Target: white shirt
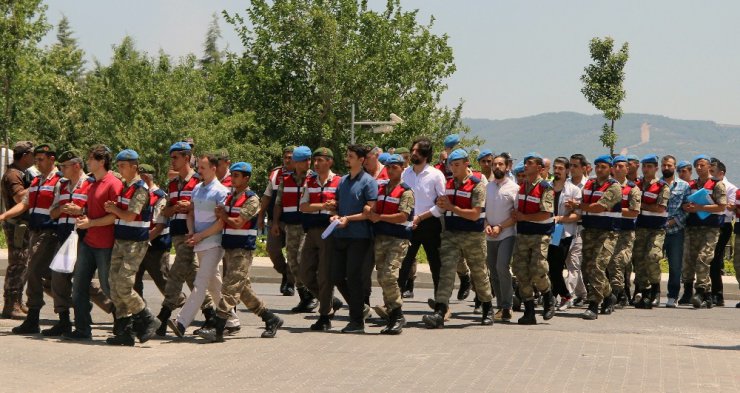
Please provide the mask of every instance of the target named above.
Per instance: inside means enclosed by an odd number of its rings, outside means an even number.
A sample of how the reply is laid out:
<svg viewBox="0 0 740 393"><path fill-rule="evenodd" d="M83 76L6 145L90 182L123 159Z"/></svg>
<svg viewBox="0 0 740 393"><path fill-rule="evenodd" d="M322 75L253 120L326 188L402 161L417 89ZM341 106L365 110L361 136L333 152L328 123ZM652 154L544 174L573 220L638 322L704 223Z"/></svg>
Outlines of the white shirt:
<svg viewBox="0 0 740 393"><path fill-rule="evenodd" d="M440 171L432 166L427 164L423 170L418 174L413 170L413 166L410 166L403 171L401 179L405 183L413 190L415 201L414 209L417 216L429 211L436 217L440 217L442 213L437 207L435 203L437 197L445 196L445 188L446 180L444 174Z"/></svg>
<svg viewBox="0 0 740 393"><path fill-rule="evenodd" d="M588 180L589 179L585 176L582 176L581 180L578 184L574 183L572 177L569 177L566 182L566 184L569 183L575 185L580 191L583 188Z"/></svg>
<svg viewBox="0 0 740 393"><path fill-rule="evenodd" d="M221 184L217 179L213 179L210 183L206 184L202 182L197 184L192 191L192 196L191 200L194 206L193 210L194 214L194 232L197 233L205 231L218 220L215 214L215 208L220 205L224 204L225 200L229 193L229 189ZM203 239L194 246L194 252L203 251L212 248L221 246L221 234L220 232Z"/></svg>
<svg viewBox="0 0 740 393"><path fill-rule="evenodd" d="M733 184L724 177L722 181L726 185L727 199L727 207L725 211L725 223L730 223L735 217L736 192L738 188Z"/></svg>
<svg viewBox="0 0 740 393"><path fill-rule="evenodd" d="M486 187L486 220L488 224L492 226L501 224L509 219L513 210L517 208L519 186L507 176L499 183L495 180L488 183ZM486 237L490 241L499 241L512 236L516 235L516 230L514 225L506 228L502 228L500 234L496 238Z"/></svg>
<svg viewBox="0 0 740 393"><path fill-rule="evenodd" d="M558 207L558 216L565 216L573 212L566 208L566 201L575 201L580 202L582 199L582 193L580 188L576 185L569 181L566 181L557 201ZM577 233L577 222L570 222L568 223L563 223L563 228L564 232L562 238L573 236Z"/></svg>

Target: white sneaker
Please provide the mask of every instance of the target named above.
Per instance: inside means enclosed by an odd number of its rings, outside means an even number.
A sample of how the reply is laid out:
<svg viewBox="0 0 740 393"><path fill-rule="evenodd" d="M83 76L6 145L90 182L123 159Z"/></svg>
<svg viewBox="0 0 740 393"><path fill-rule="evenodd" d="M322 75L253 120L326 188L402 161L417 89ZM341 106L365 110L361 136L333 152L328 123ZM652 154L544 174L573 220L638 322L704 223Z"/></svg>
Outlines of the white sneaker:
<svg viewBox="0 0 740 393"><path fill-rule="evenodd" d="M668 299L665 306L667 308L676 308L677 306L676 302L678 301L674 298L668 298Z"/></svg>

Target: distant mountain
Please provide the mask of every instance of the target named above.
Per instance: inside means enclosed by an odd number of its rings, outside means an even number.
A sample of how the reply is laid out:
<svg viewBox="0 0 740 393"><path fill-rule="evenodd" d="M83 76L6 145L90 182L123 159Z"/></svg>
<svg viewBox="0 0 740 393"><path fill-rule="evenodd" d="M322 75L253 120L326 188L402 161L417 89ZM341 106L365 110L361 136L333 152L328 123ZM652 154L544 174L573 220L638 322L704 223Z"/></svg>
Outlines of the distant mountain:
<svg viewBox="0 0 740 393"><path fill-rule="evenodd" d="M735 183L740 183L740 125L724 125L710 121L680 120L658 115L627 113L616 124L618 142L615 151L642 156L651 153L659 155L672 154L680 160L689 160L697 154L704 153L718 158L727 165L729 179ZM536 151L548 157L565 156L578 152L585 154L589 159L609 151L600 144L599 137L605 119L599 115L587 115L571 112L560 112L542 114L520 118L498 120L465 118L464 123L471 127L471 133L486 140L485 146L496 152L507 151L517 158L530 151Z"/></svg>

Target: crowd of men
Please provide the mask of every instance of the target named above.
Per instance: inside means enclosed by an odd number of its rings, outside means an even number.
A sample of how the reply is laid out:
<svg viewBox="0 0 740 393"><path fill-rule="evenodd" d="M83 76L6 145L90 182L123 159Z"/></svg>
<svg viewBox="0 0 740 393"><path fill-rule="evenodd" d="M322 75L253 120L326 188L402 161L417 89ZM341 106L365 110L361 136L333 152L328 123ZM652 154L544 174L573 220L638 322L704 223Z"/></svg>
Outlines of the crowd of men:
<svg viewBox="0 0 740 393"><path fill-rule="evenodd" d="M715 158L700 154L687 163L672 156L598 156L591 163L582 153L550 160L534 152L523 156L516 167L510 154L483 150L474 157L459 145L459 135L449 135L436 161L430 138L418 137L409 147L384 152L378 147L350 144L343 153L347 174L334 174L335 155L329 148L285 147L282 165L270 170L268 186L260 196L249 187L253 166L243 161L232 163L226 150L194 155L192 141L175 142L170 148L169 184L159 189L154 168L140 161L136 151L127 149L115 154L105 145L95 145L83 154L76 151L57 152L53 144L16 143L12 162L1 179L5 212L0 215L8 247L9 261L5 279L3 318L24 319L12 332L78 340L92 340L92 303L114 316L113 334L105 340L108 344L130 346L170 332L183 338L200 309L206 322L192 333L214 343L241 330L236 310L239 301L266 323L261 337L274 337L284 322L253 291L248 277L259 233L266 233L266 248L275 270L282 274L281 294L300 297L292 312L320 314L310 330L330 331L335 314L348 304L349 320L342 333L363 333L372 309L385 323L380 334L400 334L405 324L403 301L414 296L418 250L423 246L433 281L434 297L427 300L431 311L421 319L427 328L442 328L451 316L450 303L458 275L458 301L475 294L473 308L482 325L511 321L514 312L523 312L517 324L537 324L536 306L542 306L541 319L548 320L572 308L584 308L581 317L590 321L629 305L642 310L659 306L661 297L661 258L667 257L669 273L665 307L688 305L698 309L724 305L722 282L725 248L733 232L733 222L740 209L740 191L725 178L726 166ZM76 262L72 274L50 268L62 244L76 242ZM156 317L143 297L143 274L148 273L164 298ZM39 319L45 293L51 297L59 321L42 331ZM370 307L373 269L382 292L383 304ZM734 254L735 271L740 271L740 258ZM187 297L182 291L184 283L191 289Z"/></svg>

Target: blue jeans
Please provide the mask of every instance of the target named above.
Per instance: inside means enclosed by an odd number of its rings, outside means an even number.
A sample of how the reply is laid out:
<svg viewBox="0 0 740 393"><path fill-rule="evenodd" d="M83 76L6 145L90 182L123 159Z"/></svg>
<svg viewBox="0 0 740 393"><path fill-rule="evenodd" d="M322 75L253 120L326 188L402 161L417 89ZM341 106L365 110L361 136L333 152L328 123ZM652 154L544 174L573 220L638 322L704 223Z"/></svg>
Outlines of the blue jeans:
<svg viewBox="0 0 740 393"><path fill-rule="evenodd" d="M81 238L78 244L77 255L77 259L74 271L72 297L75 313L75 328L81 333L91 336L91 306L89 294L89 288L95 272L97 270L101 288L106 295L110 298L109 276L112 248L94 248L87 245Z"/></svg>
<svg viewBox="0 0 740 393"><path fill-rule="evenodd" d="M669 268L668 291L667 297L677 299L680 290L682 265L683 259L684 235L684 231L683 229L675 233L667 233L665 237L664 247L668 261Z"/></svg>

